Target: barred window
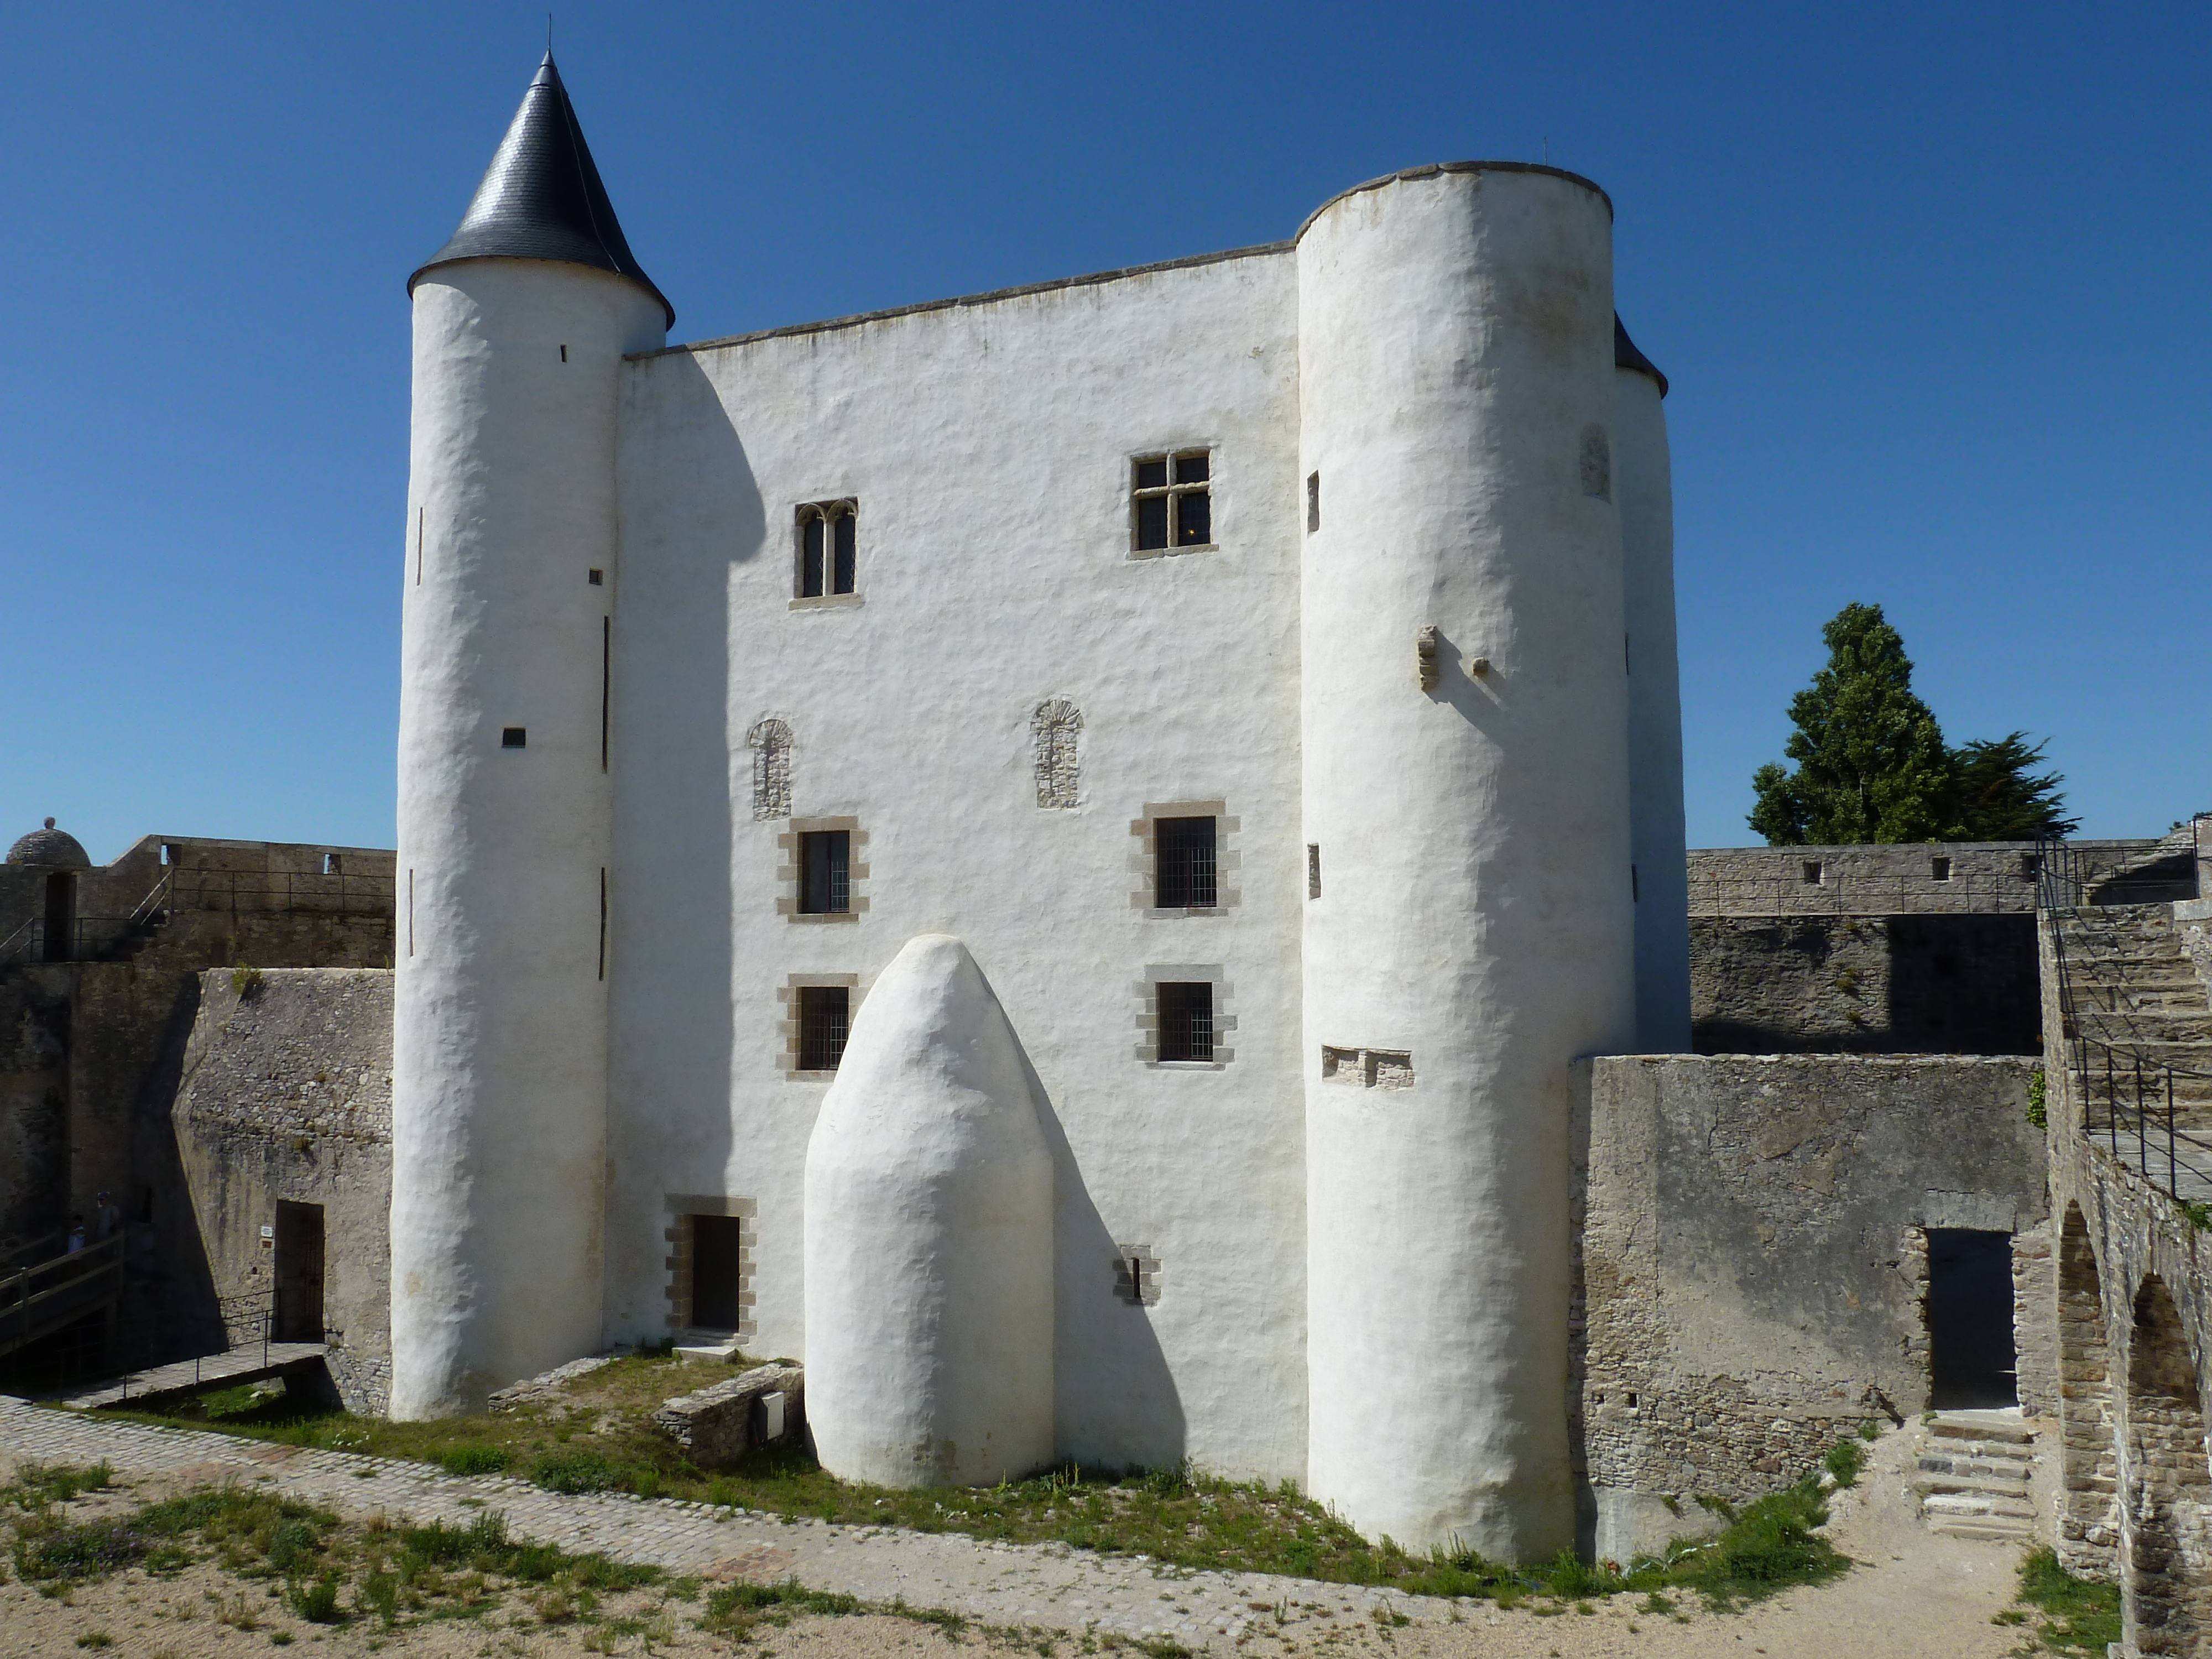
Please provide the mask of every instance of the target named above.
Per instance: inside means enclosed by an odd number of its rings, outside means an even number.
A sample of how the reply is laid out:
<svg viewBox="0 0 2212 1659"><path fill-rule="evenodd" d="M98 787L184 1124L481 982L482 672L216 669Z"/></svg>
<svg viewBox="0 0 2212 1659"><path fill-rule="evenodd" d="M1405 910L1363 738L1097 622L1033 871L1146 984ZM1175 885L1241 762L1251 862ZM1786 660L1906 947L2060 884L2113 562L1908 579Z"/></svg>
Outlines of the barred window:
<svg viewBox="0 0 2212 1659"><path fill-rule="evenodd" d="M798 988L799 1016L799 1071L828 1072L837 1069L846 1044L849 1019L849 988L843 986L803 986Z"/></svg>
<svg viewBox="0 0 2212 1659"><path fill-rule="evenodd" d="M798 508L799 549L796 592L799 599L813 599L854 593L856 590L857 503L851 501L807 504Z"/></svg>
<svg viewBox="0 0 2212 1659"><path fill-rule="evenodd" d="M799 913L803 915L847 914L850 909L850 834L849 830L803 832L799 837Z"/></svg>
<svg viewBox="0 0 2212 1659"><path fill-rule="evenodd" d="M1212 983L1202 981L1192 982L1160 982L1157 988L1158 1018L1158 1059L1164 1062L1212 1062L1215 1054Z"/></svg>
<svg viewBox="0 0 2212 1659"><path fill-rule="evenodd" d="M1139 553L1210 545L1212 541L1210 506L1210 453L1206 450L1136 458L1133 466L1133 549Z"/></svg>
<svg viewBox="0 0 2212 1659"><path fill-rule="evenodd" d="M1210 816L1157 819L1154 828L1156 850L1155 905L1159 908L1212 908L1218 905L1217 818Z"/></svg>

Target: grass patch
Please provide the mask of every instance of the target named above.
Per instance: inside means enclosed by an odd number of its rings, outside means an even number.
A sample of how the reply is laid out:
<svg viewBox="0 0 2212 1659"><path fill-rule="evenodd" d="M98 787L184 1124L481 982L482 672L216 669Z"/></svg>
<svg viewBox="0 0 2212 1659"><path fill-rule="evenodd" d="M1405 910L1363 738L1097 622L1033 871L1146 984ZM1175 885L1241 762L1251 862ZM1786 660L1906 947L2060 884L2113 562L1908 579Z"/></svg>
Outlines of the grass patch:
<svg viewBox="0 0 2212 1659"><path fill-rule="evenodd" d="M2064 1570L2050 1547L2034 1551L2021 1562L2018 1602L2044 1616L2035 1634L2044 1650L2055 1655L2102 1656L2108 1644L2121 1640L2122 1623L2118 1588L2078 1578Z"/></svg>
<svg viewBox="0 0 2212 1659"><path fill-rule="evenodd" d="M1523 1567L1503 1567L1462 1550L1409 1551L1387 1540L1372 1544L1292 1484L1225 1482L1186 1466L1129 1470L1071 1466L990 1488L891 1490L836 1480L799 1445L757 1449L728 1469L704 1471L651 1421L659 1403L728 1374L655 1353L624 1357L576 1378L556 1395L511 1411L399 1424L272 1400L226 1416L209 1413L205 1398L166 1415L109 1412L138 1420L205 1427L249 1438L434 1463L457 1473L515 1472L556 1492L621 1491L732 1505L787 1516L1147 1556L1168 1568L1278 1574L1439 1595L1481 1597L1510 1606L1531 1598L1568 1601L1683 1586L1729 1606L1785 1585L1832 1577L1849 1565L1811 1530L1820 1524L1818 1492L1808 1482L1737 1512L1719 1499L1698 1500L1726 1522L1720 1538L1674 1544L1661 1558L1621 1565L1579 1564L1570 1555ZM396 1556L383 1570L393 1579L351 1579L362 1616L404 1617L410 1593ZM540 1614L554 1621L586 1616L580 1596L550 1595ZM726 1617L758 1620L765 1607L730 1603Z"/></svg>
<svg viewBox="0 0 2212 1659"><path fill-rule="evenodd" d="M68 1502L88 1492L104 1489L110 1484L113 1472L106 1461L82 1469L72 1466L45 1466L31 1462L20 1466L15 1481L0 1490L0 1504L33 1511L51 1504Z"/></svg>

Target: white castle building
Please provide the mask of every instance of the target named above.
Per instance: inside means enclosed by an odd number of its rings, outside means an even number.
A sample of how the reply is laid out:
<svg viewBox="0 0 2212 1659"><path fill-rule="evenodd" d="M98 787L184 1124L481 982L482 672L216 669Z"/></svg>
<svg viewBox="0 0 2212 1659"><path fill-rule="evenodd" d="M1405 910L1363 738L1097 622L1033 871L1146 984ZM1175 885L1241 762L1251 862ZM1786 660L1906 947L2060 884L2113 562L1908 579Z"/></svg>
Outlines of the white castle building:
<svg viewBox="0 0 2212 1659"><path fill-rule="evenodd" d="M630 253L549 56L452 240L413 276L412 448L404 554L392 1244L394 1413L430 1417L605 1344L709 1328L807 1363L809 1422L834 1473L901 1483L995 1479L1060 1459L1297 1480L1365 1531L1528 1559L1573 1541L1568 1432L1570 1064L1579 1055L1688 1048L1684 860L1665 385L1615 319L1609 198L1586 179L1523 162L1431 165L1346 190L1282 243L684 346L665 343L674 312Z"/></svg>

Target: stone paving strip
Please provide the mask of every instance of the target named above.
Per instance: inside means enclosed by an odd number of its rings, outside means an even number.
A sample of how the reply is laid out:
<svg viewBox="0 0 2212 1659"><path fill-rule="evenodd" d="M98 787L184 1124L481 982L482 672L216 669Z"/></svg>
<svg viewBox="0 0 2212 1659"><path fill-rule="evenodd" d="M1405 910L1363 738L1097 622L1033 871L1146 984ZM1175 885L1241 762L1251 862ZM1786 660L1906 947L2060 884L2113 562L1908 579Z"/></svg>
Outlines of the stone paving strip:
<svg viewBox="0 0 2212 1659"><path fill-rule="evenodd" d="M1225 1648L1251 1628L1273 1630L1278 1604L1309 1635L1322 1618L1369 1620L1383 1609L1425 1625L1448 1621L1453 1603L1382 1589L1250 1573L1224 1573L1164 1566L1144 1556L1105 1556L1056 1544L1017 1545L947 1534L830 1524L677 1499L645 1499L625 1494L559 1495L507 1476L451 1477L430 1465L106 1419L0 1395L0 1450L22 1460L83 1466L106 1460L119 1475L160 1475L194 1483L246 1482L358 1517L381 1512L397 1522L466 1523L489 1510L505 1514L511 1536L712 1580L771 1583L793 1577L808 1587L927 1610L949 1610L987 1624L1074 1632L1094 1628L1144 1640L1170 1638L1192 1649Z"/></svg>

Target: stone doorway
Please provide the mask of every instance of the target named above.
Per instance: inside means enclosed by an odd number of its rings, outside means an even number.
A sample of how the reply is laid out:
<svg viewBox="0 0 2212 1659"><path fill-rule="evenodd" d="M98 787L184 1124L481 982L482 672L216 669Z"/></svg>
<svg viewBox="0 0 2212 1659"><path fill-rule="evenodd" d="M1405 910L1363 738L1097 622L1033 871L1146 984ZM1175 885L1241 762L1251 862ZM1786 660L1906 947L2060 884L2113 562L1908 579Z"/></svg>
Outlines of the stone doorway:
<svg viewBox="0 0 2212 1659"><path fill-rule="evenodd" d="M1928 1233L1929 1281L1927 1308L1930 1350L1930 1407L1938 1410L2003 1408L2018 1405L2011 1236L2008 1232L1960 1229L1929 1229Z"/></svg>
<svg viewBox="0 0 2212 1659"><path fill-rule="evenodd" d="M325 1222L323 1205L282 1200L277 1206L275 1242L276 1301L271 1335L277 1341L319 1342L324 1340L324 1298L325 1258Z"/></svg>
<svg viewBox="0 0 2212 1659"><path fill-rule="evenodd" d="M46 962L67 962L74 959L76 904L76 877L70 872L49 873L45 883L44 928L41 955Z"/></svg>
<svg viewBox="0 0 2212 1659"><path fill-rule="evenodd" d="M745 1314L740 1297L744 1288L743 1221L738 1218L696 1214L690 1218L692 1229L691 1326L702 1330L734 1333L740 1329Z"/></svg>

